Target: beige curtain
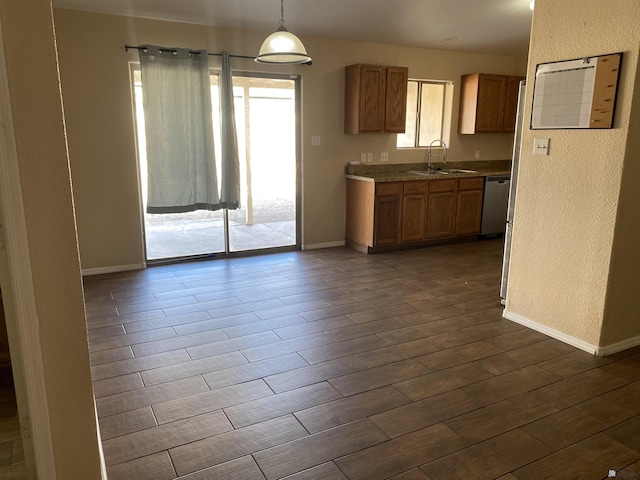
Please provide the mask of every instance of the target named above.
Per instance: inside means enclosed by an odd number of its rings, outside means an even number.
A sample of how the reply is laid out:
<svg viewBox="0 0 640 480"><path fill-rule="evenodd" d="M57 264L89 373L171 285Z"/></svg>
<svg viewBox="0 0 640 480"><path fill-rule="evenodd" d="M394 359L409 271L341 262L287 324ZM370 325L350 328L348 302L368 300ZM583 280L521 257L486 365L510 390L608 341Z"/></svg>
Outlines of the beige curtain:
<svg viewBox="0 0 640 480"><path fill-rule="evenodd" d="M199 209L216 210L221 208L216 174L208 55L205 50L195 51L184 49L168 49L156 46L145 46L140 52L144 115L147 146L148 180L147 213L180 213Z"/></svg>

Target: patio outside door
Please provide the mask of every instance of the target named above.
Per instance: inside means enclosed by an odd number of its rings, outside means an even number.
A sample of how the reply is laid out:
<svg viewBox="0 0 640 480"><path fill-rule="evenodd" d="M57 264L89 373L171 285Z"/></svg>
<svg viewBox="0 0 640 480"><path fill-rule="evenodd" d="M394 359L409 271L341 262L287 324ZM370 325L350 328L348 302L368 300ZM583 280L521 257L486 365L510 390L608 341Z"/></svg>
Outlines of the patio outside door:
<svg viewBox="0 0 640 480"><path fill-rule="evenodd" d="M237 210L198 211L175 214L146 214L146 146L142 100L143 85L140 80L140 70L133 70L141 184L147 261L151 263L182 258L239 254L268 249L293 249L299 246L298 209L298 127L296 120L299 109L299 78L295 76L263 76L233 73L236 121L241 173L241 208ZM217 166L220 173L220 144L218 92L218 74L211 74Z"/></svg>

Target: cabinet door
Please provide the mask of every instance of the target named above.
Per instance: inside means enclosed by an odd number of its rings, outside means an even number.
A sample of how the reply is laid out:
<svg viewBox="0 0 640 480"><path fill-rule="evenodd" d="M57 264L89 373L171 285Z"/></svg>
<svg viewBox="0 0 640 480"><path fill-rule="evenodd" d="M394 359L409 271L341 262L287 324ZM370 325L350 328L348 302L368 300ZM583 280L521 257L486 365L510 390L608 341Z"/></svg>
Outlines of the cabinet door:
<svg viewBox="0 0 640 480"><path fill-rule="evenodd" d="M407 67L388 67L386 75L386 94L385 109L384 128L385 132L396 133L405 133L406 114L408 71Z"/></svg>
<svg viewBox="0 0 640 480"><path fill-rule="evenodd" d="M501 132L503 127L504 111L505 104L504 104L506 84L506 78L501 75L492 75L482 74L479 78L477 107L476 128L476 132Z"/></svg>
<svg viewBox="0 0 640 480"><path fill-rule="evenodd" d="M345 239L346 244L362 251L366 251L365 247L369 247L373 246L373 222L375 203L375 183L348 178L346 181L346 204Z"/></svg>
<svg viewBox="0 0 640 480"><path fill-rule="evenodd" d="M524 79L524 77L515 76L511 76L506 78L504 112L502 132L506 132L511 133L515 132L519 86L520 81Z"/></svg>
<svg viewBox="0 0 640 480"><path fill-rule="evenodd" d="M454 190L449 192L431 193L428 196L426 238L429 240L433 239L450 237L454 235L454 215L456 198Z"/></svg>
<svg viewBox="0 0 640 480"><path fill-rule="evenodd" d="M469 190L467 191L459 191L457 195L455 230L455 236L475 235L480 233L481 222L483 193L482 190Z"/></svg>
<svg viewBox="0 0 640 480"><path fill-rule="evenodd" d="M401 242L406 243L406 242L423 241L425 234L426 208L426 198L424 194L418 194L416 195L405 195L403 198L402 219L401 236Z"/></svg>
<svg viewBox="0 0 640 480"><path fill-rule="evenodd" d="M458 126L458 133L463 134L474 134L476 131L476 124L478 91L479 79L480 73L472 74L462 75L460 89L460 100Z"/></svg>
<svg viewBox="0 0 640 480"><path fill-rule="evenodd" d="M386 80L386 71L384 67L368 66L363 66L360 73L361 77L360 94L360 110L359 119L360 123L359 128L359 132L381 132L384 128L385 102Z"/></svg>
<svg viewBox="0 0 640 480"><path fill-rule="evenodd" d="M383 196L377 196L375 200L374 227L374 246L399 244L400 221L401 211L401 195L385 195Z"/></svg>

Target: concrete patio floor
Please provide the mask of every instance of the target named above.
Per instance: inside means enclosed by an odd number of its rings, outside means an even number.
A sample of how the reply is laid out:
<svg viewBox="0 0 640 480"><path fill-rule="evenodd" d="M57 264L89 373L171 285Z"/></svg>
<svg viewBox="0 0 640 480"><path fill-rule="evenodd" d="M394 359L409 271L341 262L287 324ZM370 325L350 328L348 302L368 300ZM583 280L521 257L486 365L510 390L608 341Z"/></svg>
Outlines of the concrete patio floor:
<svg viewBox="0 0 640 480"><path fill-rule="evenodd" d="M177 214L145 215L145 228L147 255L147 260L157 260L199 255L225 253L223 218L223 211L199 211ZM296 245L296 235L295 207L292 201L272 201L254 203L253 216L253 224L248 225L246 209L229 210L229 252L237 252Z"/></svg>

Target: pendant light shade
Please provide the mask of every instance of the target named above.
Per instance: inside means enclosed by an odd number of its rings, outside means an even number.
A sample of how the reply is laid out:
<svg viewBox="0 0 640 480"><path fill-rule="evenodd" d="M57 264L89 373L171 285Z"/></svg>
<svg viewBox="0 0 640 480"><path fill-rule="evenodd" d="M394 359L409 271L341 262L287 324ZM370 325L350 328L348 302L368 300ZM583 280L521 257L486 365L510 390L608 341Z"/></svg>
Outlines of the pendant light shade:
<svg viewBox="0 0 640 480"><path fill-rule="evenodd" d="M277 31L267 37L262 44L259 54L255 61L260 63L275 64L297 64L310 63L311 59L308 55L304 46L298 37L287 30L284 26L284 8L283 4L284 0L281 0L281 17L280 26Z"/></svg>

